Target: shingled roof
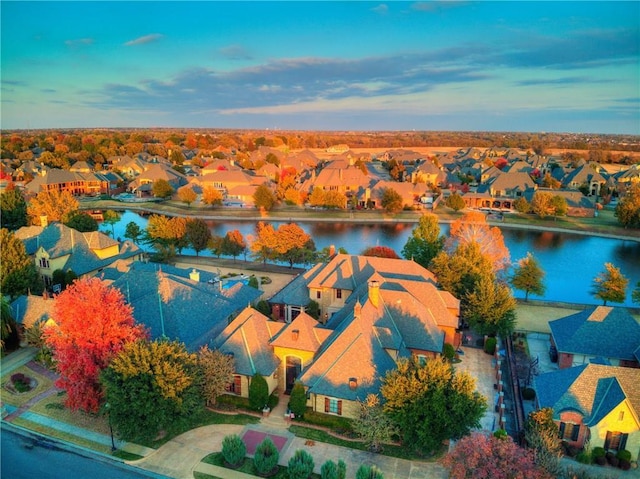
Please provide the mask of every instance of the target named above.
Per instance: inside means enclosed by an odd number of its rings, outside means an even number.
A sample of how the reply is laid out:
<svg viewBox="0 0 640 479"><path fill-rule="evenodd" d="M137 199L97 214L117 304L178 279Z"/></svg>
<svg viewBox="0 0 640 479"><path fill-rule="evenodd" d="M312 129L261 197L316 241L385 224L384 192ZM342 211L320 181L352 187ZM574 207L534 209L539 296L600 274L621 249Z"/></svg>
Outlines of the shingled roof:
<svg viewBox="0 0 640 479"><path fill-rule="evenodd" d="M640 326L626 308L603 306L598 306L549 322L552 336L559 353L579 354L629 360L635 360L634 353L640 344Z"/></svg>
<svg viewBox="0 0 640 479"><path fill-rule="evenodd" d="M608 414L623 401L628 400L636 418L640 417L640 369L601 365L592 363L542 374L534 379L540 407L551 407L554 412L554 418L559 419L562 412L567 410L580 412L584 417L584 423L590 427L596 425Z"/></svg>

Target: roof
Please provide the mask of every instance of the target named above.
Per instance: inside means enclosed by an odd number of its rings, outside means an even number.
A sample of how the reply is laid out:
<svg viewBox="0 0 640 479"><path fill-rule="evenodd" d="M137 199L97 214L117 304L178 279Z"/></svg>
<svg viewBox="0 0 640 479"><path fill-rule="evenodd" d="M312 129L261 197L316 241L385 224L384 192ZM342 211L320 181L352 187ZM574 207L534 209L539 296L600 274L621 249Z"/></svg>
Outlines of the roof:
<svg viewBox="0 0 640 479"><path fill-rule="evenodd" d="M128 272L122 274L113 282L113 286L121 290L125 298L133 307L135 320L149 328L152 340L163 336L163 328L165 337L183 342L191 352L213 340L227 325L227 319L258 299L262 292L238 282L232 288L220 290L219 285L203 281L202 275L199 282L188 278L190 270L185 270L180 274L176 274L177 268L169 268L164 265L151 263L133 262Z"/></svg>
<svg viewBox="0 0 640 479"><path fill-rule="evenodd" d="M549 322L552 336L558 352L630 360L636 359L634 353L640 344L640 325L629 312L626 308L603 306L598 306Z"/></svg>
<svg viewBox="0 0 640 479"><path fill-rule="evenodd" d="M283 332L271 341L271 345L275 347L281 347L311 352L316 352L331 333L333 331L321 327L320 323L306 313L302 312L283 330Z"/></svg>
<svg viewBox="0 0 640 479"><path fill-rule="evenodd" d="M54 301L41 296L35 296L36 295L23 295L14 300L10 305L13 317L17 323L22 325L26 328L30 328L36 323L40 321L45 321L51 317L51 313Z"/></svg>
<svg viewBox="0 0 640 479"><path fill-rule="evenodd" d="M540 407L551 407L554 411L554 418L559 419L562 411L576 411L584 416L584 423L590 427L596 425L608 414L623 401L628 401L637 419L640 413L640 369L610 366L592 363L542 374L534 379L538 395L538 400Z"/></svg>
<svg viewBox="0 0 640 479"><path fill-rule="evenodd" d="M308 282L315 277L324 265L322 264L317 264L309 270L300 275L298 275L291 281L269 299L269 302L273 304L284 304L298 306L307 306L310 301L308 285Z"/></svg>
<svg viewBox="0 0 640 479"><path fill-rule="evenodd" d="M233 354L235 366L235 372L242 375L251 376L257 373L263 376L270 376L277 368L280 362L271 349L265 346L286 324L273 321L251 307L246 307L220 334L214 341L213 346L225 354Z"/></svg>

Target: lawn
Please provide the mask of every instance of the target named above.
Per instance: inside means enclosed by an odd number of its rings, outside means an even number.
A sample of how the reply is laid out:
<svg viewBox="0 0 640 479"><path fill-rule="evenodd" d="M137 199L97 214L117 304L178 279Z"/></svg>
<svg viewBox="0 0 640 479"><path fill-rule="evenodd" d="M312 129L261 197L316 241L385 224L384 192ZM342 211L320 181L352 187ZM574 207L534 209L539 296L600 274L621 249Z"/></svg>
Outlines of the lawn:
<svg viewBox="0 0 640 479"><path fill-rule="evenodd" d="M19 407L25 404L39 394L49 389L53 386L53 382L50 379L35 372L26 366L21 366L15 370L2 376L0 380L2 387L2 402L14 406ZM37 381L37 386L33 389L27 392L21 393L14 393L5 387L5 384L10 381L11 375L16 374L17 373L21 373Z"/></svg>

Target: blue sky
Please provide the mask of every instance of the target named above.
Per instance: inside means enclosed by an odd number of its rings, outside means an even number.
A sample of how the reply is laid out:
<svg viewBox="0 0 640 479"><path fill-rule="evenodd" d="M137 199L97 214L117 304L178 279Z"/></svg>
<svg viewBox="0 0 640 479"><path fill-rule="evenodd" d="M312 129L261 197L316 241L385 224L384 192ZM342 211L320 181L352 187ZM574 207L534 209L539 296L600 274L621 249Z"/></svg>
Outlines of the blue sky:
<svg viewBox="0 0 640 479"><path fill-rule="evenodd" d="M1 1L1 128L122 127L188 127L344 130L451 130L544 131L640 134L640 2L108 2L15 2Z"/></svg>

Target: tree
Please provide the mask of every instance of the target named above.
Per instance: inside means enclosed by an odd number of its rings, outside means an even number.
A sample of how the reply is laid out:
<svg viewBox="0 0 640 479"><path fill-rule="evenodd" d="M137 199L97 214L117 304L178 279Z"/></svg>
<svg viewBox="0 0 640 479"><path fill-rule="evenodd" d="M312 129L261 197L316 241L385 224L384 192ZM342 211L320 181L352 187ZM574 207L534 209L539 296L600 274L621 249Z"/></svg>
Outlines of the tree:
<svg viewBox="0 0 640 479"><path fill-rule="evenodd" d="M139 240L143 234L143 230L139 227L137 223L132 221L127 223L124 235L125 237L131 239L137 245Z"/></svg>
<svg viewBox="0 0 640 479"><path fill-rule="evenodd" d="M235 262L236 257L245 252L247 248L246 243L242 234L239 230L235 229L235 230L228 231L222 241L222 254L232 256Z"/></svg>
<svg viewBox="0 0 640 479"><path fill-rule="evenodd" d="M382 451L382 443L391 441L392 437L397 432L394 424L388 416L384 412L378 396L375 394L369 394L364 401L358 400L359 414L353 422L353 429L359 437L363 439L370 451L377 452Z"/></svg>
<svg viewBox="0 0 640 479"><path fill-rule="evenodd" d="M427 213L421 217L417 226L413 229L411 234L403 248L402 254L405 259L410 259L424 267L428 268L431 262L443 248L445 239L440 233L440 229L437 216L433 214Z"/></svg>
<svg viewBox="0 0 640 479"><path fill-rule="evenodd" d="M176 250L180 250L187 244L186 235L186 231L187 219L180 217L176 217L170 218L163 215L151 215L147 224L147 236L148 240L154 247L162 258L167 259L174 255Z"/></svg>
<svg viewBox="0 0 640 479"><path fill-rule="evenodd" d="M19 344L19 338L17 333L17 329L10 305L6 297L0 295L0 349L4 350L5 345L9 344L9 346L15 346Z"/></svg>
<svg viewBox="0 0 640 479"><path fill-rule="evenodd" d="M296 450L293 456L288 460L288 479L307 479L311 477L315 464L312 456L304 450Z"/></svg>
<svg viewBox="0 0 640 479"><path fill-rule="evenodd" d="M612 263L605 263L605 270L593 279L593 295L597 298L603 300L603 304L606 305L608 301L616 303L623 303L626 298L626 291L629 281L621 272L619 268L615 267Z"/></svg>
<svg viewBox="0 0 640 479"><path fill-rule="evenodd" d="M112 361L101 377L112 423L119 435L127 441L148 441L156 437L159 432L170 427L180 428L188 419L202 410L201 379L196 355L188 353L184 344L163 339L151 342L143 340L128 343Z"/></svg>
<svg viewBox="0 0 640 479"><path fill-rule="evenodd" d="M530 412L525 427L525 439L527 446L534 451L534 460L537 466L545 470L553 477L560 477L562 470L560 463L562 455L562 442L558 434L558 427L553 418L553 410L549 407Z"/></svg>
<svg viewBox="0 0 640 479"><path fill-rule="evenodd" d="M483 276L479 280L473 290L467 293L461 305L464 318L468 320L472 328L482 334L496 334L505 335L512 332L516 322L515 309L516 303L508 286L489 277Z"/></svg>
<svg viewBox="0 0 640 479"><path fill-rule="evenodd" d="M110 287L99 278L81 278L56 297L53 307L52 318L56 324L45 329L45 343L52 351L60 376L56 383L57 387L67 390L66 404L73 410L80 409L89 412L97 412L103 398L103 391L99 381L100 373L106 368L113 357L123 349L125 345L145 336L143 327L134 323L131 306L126 303L122 294L119 290Z"/></svg>
<svg viewBox="0 0 640 479"><path fill-rule="evenodd" d="M454 250L458 244L466 244L474 242L478 244L480 248L480 252L491 260L493 267L493 271L497 272L506 268L509 263L509 252L504 243L504 239L499 228L489 226L483 213L476 211L471 211L452 223L450 229L450 236L446 242L446 246L449 251Z"/></svg>
<svg viewBox="0 0 640 479"><path fill-rule="evenodd" d="M258 222L256 225L256 234L250 243L250 248L252 255L257 261L261 261L266 265L266 260L272 260L276 258L276 236L274 228L270 223Z"/></svg>
<svg viewBox="0 0 640 479"><path fill-rule="evenodd" d="M221 192L215 188L211 187L204 187L202 195L202 203L213 206L218 206L222 205L223 201L223 196Z"/></svg>
<svg viewBox="0 0 640 479"><path fill-rule="evenodd" d="M306 411L307 396L306 391L304 385L300 381L296 381L291 391L289 402L289 408L293 414L297 417L303 417Z"/></svg>
<svg viewBox="0 0 640 479"><path fill-rule="evenodd" d="M316 207L325 205L325 193L323 189L319 187L314 187L309 197L309 204Z"/></svg>
<svg viewBox="0 0 640 479"><path fill-rule="evenodd" d="M525 214L530 212L531 211L531 207L528 201L522 196L521 196L516 199L514 203L514 207L518 212L523 213Z"/></svg>
<svg viewBox="0 0 640 479"><path fill-rule="evenodd" d="M152 187L152 192L154 196L160 198L164 199L169 198L172 196L174 190L167 180L161 179L157 179L159 180L154 181Z"/></svg>
<svg viewBox="0 0 640 479"><path fill-rule="evenodd" d="M0 231L0 250L2 253L2 259L0 262L0 294L12 297L16 297L27 293L30 288L34 292L42 290L42 284L37 272L34 261L28 256L23 242L7 229L3 228Z"/></svg>
<svg viewBox="0 0 640 479"><path fill-rule="evenodd" d="M362 251L361 255L364 256L385 258L398 259L400 258L392 248L384 246L371 246L373 247L368 247Z"/></svg>
<svg viewBox="0 0 640 479"><path fill-rule="evenodd" d="M443 465L450 469L449 474L450 479L510 479L514 478L548 479L552 477L535 465L532 451L526 450L515 444L509 436L501 438L476 432L461 439L452 451L446 455L443 461Z"/></svg>
<svg viewBox="0 0 640 479"><path fill-rule="evenodd" d="M213 234L212 235L207 245L207 247L218 259L223 252L222 245L223 247L223 237Z"/></svg>
<svg viewBox="0 0 640 479"><path fill-rule="evenodd" d="M321 479L346 479L346 465L342 459L340 459L337 464L330 460L326 461L321 468Z"/></svg>
<svg viewBox="0 0 640 479"><path fill-rule="evenodd" d="M217 399L220 395L224 394L226 386L233 380L233 375L235 371L235 365L233 357L218 350L211 350L205 344L198 352L198 362L203 380L202 384L203 396L208 406L215 405Z"/></svg>
<svg viewBox="0 0 640 479"><path fill-rule="evenodd" d="M459 211L465 208L465 203L463 198L456 192L453 192L445 201L445 205L455 211Z"/></svg>
<svg viewBox="0 0 640 479"><path fill-rule="evenodd" d="M115 239L115 232L114 228L115 224L120 221L121 215L117 212L113 210L106 210L103 214L103 219L104 223L111 226L111 231L112 235Z"/></svg>
<svg viewBox="0 0 640 479"><path fill-rule="evenodd" d="M391 214L395 214L399 212L403 209L403 200L401 195L397 191L392 188L384 188L382 192L381 205L386 211L386 212Z"/></svg>
<svg viewBox="0 0 640 479"><path fill-rule="evenodd" d="M229 464L233 467L239 467L246 456L246 446L243 440L236 434L225 436L222 443L222 449L221 453L224 458L225 462Z"/></svg>
<svg viewBox="0 0 640 479"><path fill-rule="evenodd" d="M10 187L8 187L0 195L0 224L2 228L6 228L10 230L16 230L23 226L27 226L27 205L22 192L10 183Z"/></svg>
<svg viewBox="0 0 640 479"><path fill-rule="evenodd" d="M363 464L357 469L355 479L384 479L384 475L382 473L375 465L367 465Z"/></svg>
<svg viewBox="0 0 640 479"><path fill-rule="evenodd" d="M199 252L207 248L211 235L210 229L204 220L197 218L195 219L189 219L186 224L185 239L192 247L196 251L196 255L199 256Z"/></svg>
<svg viewBox="0 0 640 479"><path fill-rule="evenodd" d="M616 206L614 215L617 217L619 223L626 228L640 228L640 184L636 183L635 182Z"/></svg>
<svg viewBox="0 0 640 479"><path fill-rule="evenodd" d="M331 209L345 209L347 204L347 199L346 195L336 190L329 190L324 193L324 207Z"/></svg>
<svg viewBox="0 0 640 479"><path fill-rule="evenodd" d="M437 450L445 439L458 439L469 433L472 428L479 427L479 422L487 407L485 398L475 390L475 381L467 372L456 372L450 364L438 358L429 360L422 365L415 361L399 360L396 370L391 370L384 376L380 391L385 400L384 409L399 428L405 444L412 445L414 449L429 452Z"/></svg>
<svg viewBox="0 0 640 479"><path fill-rule="evenodd" d="M279 458L279 452L269 436L266 436L264 440L259 444L257 446L254 455L254 466L258 475L265 476L271 473L277 467Z"/></svg>
<svg viewBox="0 0 640 479"><path fill-rule="evenodd" d="M263 376L256 372L252 377L249 387L249 403L251 408L257 410L262 410L267 404L269 396L269 392L268 385Z"/></svg>
<svg viewBox="0 0 640 479"><path fill-rule="evenodd" d="M274 194L269 187L263 184L259 186L254 193L253 197L254 203L257 208L262 209L269 211L273 208L276 202L276 199Z"/></svg>
<svg viewBox="0 0 640 479"><path fill-rule="evenodd" d="M37 225L41 225L41 217L46 217L48 222L58 221L62 221L68 213L78 210L79 204L72 194L67 191L60 192L55 189L50 191L43 191L39 193L33 198L30 201L27 208L27 212L30 218L31 224Z"/></svg>
<svg viewBox="0 0 640 479"><path fill-rule="evenodd" d="M553 203L553 196L551 193L539 191L536 191L533 196L530 207L532 212L538 216L543 219L553 214L555 210Z"/></svg>
<svg viewBox="0 0 640 479"><path fill-rule="evenodd" d="M180 201L184 203L188 206L192 203L197 199L197 193L193 189L193 188L189 186L182 187L178 191L178 197Z"/></svg>
<svg viewBox="0 0 640 479"><path fill-rule="evenodd" d="M559 195L554 195L551 199L552 214L555 220L557 217L566 215L568 208L568 204L565 198Z"/></svg>
<svg viewBox="0 0 640 479"><path fill-rule="evenodd" d="M285 261L289 262L291 269L294 263L303 263L308 258L312 257L315 252L315 245L310 235L305 232L302 228L295 223L287 223L279 226L275 233L275 248L276 258Z"/></svg>
<svg viewBox="0 0 640 479"><path fill-rule="evenodd" d="M64 223L67 226L76 230L80 232L90 232L98 230L98 224L96 220L90 215L88 213L77 210L66 215Z"/></svg>
<svg viewBox="0 0 640 479"><path fill-rule="evenodd" d="M525 258L520 259L516 267L510 280L513 287L517 289L525 292L525 301L528 301L529 294L532 293L538 296L542 296L546 289L543 280L545 274L532 254L528 252Z"/></svg>
<svg viewBox="0 0 640 479"><path fill-rule="evenodd" d="M492 270L492 264L489 258L481 253L480 246L474 242L467 244L459 244L452 254L444 250L439 253L433 260L431 264L431 270L436 276L440 287L450 292L455 296L462 299L466 294L474 289L480 278L486 276L493 280L495 276Z"/></svg>

